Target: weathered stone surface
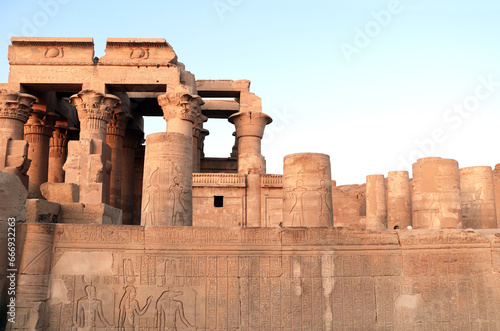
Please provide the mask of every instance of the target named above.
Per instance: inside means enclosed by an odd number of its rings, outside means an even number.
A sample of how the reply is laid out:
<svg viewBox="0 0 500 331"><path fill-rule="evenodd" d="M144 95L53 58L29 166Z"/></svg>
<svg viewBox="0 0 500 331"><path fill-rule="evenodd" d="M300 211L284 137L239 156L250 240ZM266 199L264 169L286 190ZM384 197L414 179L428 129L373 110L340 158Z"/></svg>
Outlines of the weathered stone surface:
<svg viewBox="0 0 500 331"><path fill-rule="evenodd" d="M404 229L411 225L411 199L409 175L407 171L392 171L388 173L387 184L387 227L389 230L397 228Z"/></svg>
<svg viewBox="0 0 500 331"><path fill-rule="evenodd" d="M60 204L55 202L48 201L43 199L29 199L26 201L27 205L27 216L26 221L29 223L58 223L60 216Z"/></svg>
<svg viewBox="0 0 500 331"><path fill-rule="evenodd" d="M288 227L297 226L322 227L333 226L333 217L331 204L332 200L331 175L330 157L328 155L315 153L300 153L285 156L284 160L283 183L283 226Z"/></svg>
<svg viewBox="0 0 500 331"><path fill-rule="evenodd" d="M192 174L191 170L192 164L192 136L179 133L166 132L153 134L147 136L144 166L144 173L142 203L141 225L192 226Z"/></svg>
<svg viewBox="0 0 500 331"><path fill-rule="evenodd" d="M460 191L460 184L458 162L450 159L442 159L437 157L421 158L413 165L413 186L412 209L412 222L414 228L462 228L462 217Z"/></svg>
<svg viewBox="0 0 500 331"><path fill-rule="evenodd" d="M95 224L112 224L117 225L122 224L122 211L105 204L93 204L71 203L64 204L61 204L61 223L72 223Z"/></svg>
<svg viewBox="0 0 500 331"><path fill-rule="evenodd" d="M380 230L387 229L387 214L386 195L385 180L384 175L370 175L366 177L366 220L365 218L366 229L373 230Z"/></svg>
<svg viewBox="0 0 500 331"><path fill-rule="evenodd" d="M493 176L491 167L470 167L460 169L460 186L463 223L464 228L480 229L485 228L497 228L497 219L495 203L495 194Z"/></svg>
<svg viewBox="0 0 500 331"><path fill-rule="evenodd" d="M5 221L10 217L14 217L18 220L26 220L26 205L27 191L26 189L17 176L3 172L0 172L0 201L2 202L0 205L0 220Z"/></svg>
<svg viewBox="0 0 500 331"><path fill-rule="evenodd" d="M69 203L75 203L79 202L79 185L72 183L50 183L46 182L48 183L43 183L40 187L43 197L49 201L55 202L60 204Z"/></svg>

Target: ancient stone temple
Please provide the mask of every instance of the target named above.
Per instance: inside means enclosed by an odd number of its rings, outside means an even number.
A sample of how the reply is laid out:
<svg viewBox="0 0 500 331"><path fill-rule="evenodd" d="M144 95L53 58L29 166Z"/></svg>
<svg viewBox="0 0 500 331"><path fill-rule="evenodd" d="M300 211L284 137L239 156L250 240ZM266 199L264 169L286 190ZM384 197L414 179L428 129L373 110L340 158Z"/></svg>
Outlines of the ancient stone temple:
<svg viewBox="0 0 500 331"><path fill-rule="evenodd" d="M413 166L412 179L407 171L392 171L385 175L367 175L366 184L337 186L332 177L330 156L316 153L291 154L283 159L283 174L267 174L266 161L261 152L261 141L271 117L262 112L261 99L250 91L249 80L199 80L180 63L172 47L163 39L108 39L104 57L96 58L92 38L12 38L9 50L10 76L0 89L0 328L26 330L500 330L500 166L460 168L457 161L435 157L419 159ZM222 118L234 125L234 146L226 158L212 158L204 153L204 139L209 133L203 123ZM145 136L144 116L164 116L166 130Z"/></svg>

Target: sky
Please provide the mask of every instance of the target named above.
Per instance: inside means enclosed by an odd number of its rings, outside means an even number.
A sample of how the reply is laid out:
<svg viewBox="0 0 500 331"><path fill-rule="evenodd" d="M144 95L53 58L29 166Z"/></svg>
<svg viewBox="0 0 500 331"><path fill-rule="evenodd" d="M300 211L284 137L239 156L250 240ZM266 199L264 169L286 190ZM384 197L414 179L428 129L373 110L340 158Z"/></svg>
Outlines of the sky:
<svg viewBox="0 0 500 331"><path fill-rule="evenodd" d="M460 168L472 166L494 166L500 162L499 138L500 110L500 2L491 0L464 1L460 0L356 0L346 1L249 0L119 1L40 0L36 1L3 1L0 6L0 82L7 82L9 69L7 52L11 36L52 37L94 37L96 57L104 56L106 38L164 38L174 48L180 62L199 79L251 79L251 91L262 98L263 112L275 119L266 129L261 148L267 162L267 173L283 173L283 157L289 154L307 152L330 154L333 178L339 185L364 183L367 175L382 174L397 170L411 170L411 164L421 157L435 156L458 160ZM213 119L204 124L210 133L205 142L205 156L210 157L228 157L234 142L234 126L227 121ZM165 130L165 122L149 117L145 123L146 134Z"/></svg>

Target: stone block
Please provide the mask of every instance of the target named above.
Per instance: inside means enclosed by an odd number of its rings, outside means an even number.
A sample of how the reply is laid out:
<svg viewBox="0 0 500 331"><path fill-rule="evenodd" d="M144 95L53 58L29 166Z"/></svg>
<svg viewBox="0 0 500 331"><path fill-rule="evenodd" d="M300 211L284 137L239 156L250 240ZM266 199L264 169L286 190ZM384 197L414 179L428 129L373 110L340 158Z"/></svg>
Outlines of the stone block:
<svg viewBox="0 0 500 331"><path fill-rule="evenodd" d="M88 224L112 224L117 225L122 224L122 211L105 204L94 204L72 203L61 204L61 223Z"/></svg>
<svg viewBox="0 0 500 331"><path fill-rule="evenodd" d="M79 185L72 183L52 183L46 182L41 185L40 188L42 195L49 201L55 202L60 204L75 203L79 202Z"/></svg>
<svg viewBox="0 0 500 331"><path fill-rule="evenodd" d="M18 220L26 220L26 207L27 191L18 176L0 171L0 220L5 221L10 217L14 217Z"/></svg>
<svg viewBox="0 0 500 331"><path fill-rule="evenodd" d="M41 199L29 199L26 201L27 207L27 216L26 221L30 223L58 223L60 214L60 204L58 203L45 200Z"/></svg>

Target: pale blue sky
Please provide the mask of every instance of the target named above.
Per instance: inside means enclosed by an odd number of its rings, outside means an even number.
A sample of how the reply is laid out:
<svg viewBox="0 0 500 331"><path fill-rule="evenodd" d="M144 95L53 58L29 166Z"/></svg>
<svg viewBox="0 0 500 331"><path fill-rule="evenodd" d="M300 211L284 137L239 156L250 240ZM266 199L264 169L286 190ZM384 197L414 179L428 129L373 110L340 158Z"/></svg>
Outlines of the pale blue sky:
<svg viewBox="0 0 500 331"><path fill-rule="evenodd" d="M340 184L363 183L367 175L407 169L410 162L421 156L438 156L457 159L461 167L481 165L493 166L500 161L498 149L500 116L500 3L492 0L466 1L455 0L347 1L266 1L262 0L172 1L122 1L118 2L62 0L3 2L0 6L0 82L6 82L8 77L7 49L12 36L94 37L96 56L103 56L107 37L164 37L173 47L179 58L198 79L248 79L252 81L251 90L263 99L263 111L276 119L268 128L262 147L270 173L282 173L283 155L300 152L319 152L329 154L332 162L332 177ZM206 156L229 156L233 142L231 124L217 119L206 124L211 133L206 142ZM162 121L147 121L146 133L164 130ZM469 110L452 109L465 103Z"/></svg>

